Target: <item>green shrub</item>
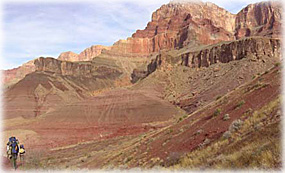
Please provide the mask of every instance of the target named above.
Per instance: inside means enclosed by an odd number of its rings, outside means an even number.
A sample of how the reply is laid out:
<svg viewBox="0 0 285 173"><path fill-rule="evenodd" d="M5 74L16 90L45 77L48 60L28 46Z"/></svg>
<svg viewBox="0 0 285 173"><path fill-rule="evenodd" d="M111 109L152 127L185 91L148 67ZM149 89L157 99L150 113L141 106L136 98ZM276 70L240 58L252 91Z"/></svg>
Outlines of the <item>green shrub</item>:
<svg viewBox="0 0 285 173"><path fill-rule="evenodd" d="M236 106L236 108L240 108L241 106L245 104L245 101L243 100L239 102Z"/></svg>
<svg viewBox="0 0 285 173"><path fill-rule="evenodd" d="M276 68L277 67L280 66L281 63L279 62L277 63L275 63Z"/></svg>
<svg viewBox="0 0 285 173"><path fill-rule="evenodd" d="M221 108L217 108L219 109L216 109L213 115L214 117L220 115L221 111Z"/></svg>

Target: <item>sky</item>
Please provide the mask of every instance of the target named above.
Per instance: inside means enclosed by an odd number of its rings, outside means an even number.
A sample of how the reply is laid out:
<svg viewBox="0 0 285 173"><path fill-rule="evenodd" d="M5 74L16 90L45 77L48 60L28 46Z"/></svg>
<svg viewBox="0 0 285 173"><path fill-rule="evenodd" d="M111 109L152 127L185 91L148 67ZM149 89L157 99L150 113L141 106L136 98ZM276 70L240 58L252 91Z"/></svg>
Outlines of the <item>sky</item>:
<svg viewBox="0 0 285 173"><path fill-rule="evenodd" d="M83 0L59 0L39 0L35 1L29 0L3 0L1 6L1 15L2 19L1 26L1 34L2 38L1 43L1 60L0 69L9 69L17 67L26 62L41 56L47 57L48 56L57 58L61 52L71 51L78 53L93 45L104 45L109 46L120 39L125 39L130 36L138 29L144 29L147 23L150 21L152 13L162 5L171 2L168 0L111 0L106 1L102 0L95 0L91 1ZM223 0L213 0L212 2L225 9L233 13L237 13L248 4L261 1L259 0L233 0L229 1Z"/></svg>

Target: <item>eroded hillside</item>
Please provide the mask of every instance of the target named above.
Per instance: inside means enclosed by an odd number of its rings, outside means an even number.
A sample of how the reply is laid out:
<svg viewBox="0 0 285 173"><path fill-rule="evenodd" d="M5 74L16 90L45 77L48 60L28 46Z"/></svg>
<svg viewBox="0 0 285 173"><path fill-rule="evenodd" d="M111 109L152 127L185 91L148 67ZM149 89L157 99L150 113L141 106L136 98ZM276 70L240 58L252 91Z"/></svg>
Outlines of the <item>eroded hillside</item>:
<svg viewBox="0 0 285 173"><path fill-rule="evenodd" d="M236 14L232 14L212 3L176 3L172 2L163 6L154 12L150 21L144 30L137 30L128 40L120 40L110 47L100 46L92 46L78 54L71 52L64 52L57 59L40 57L16 69L5 71L4 112L3 134L5 138L15 134L25 145L27 150L26 164L19 166L22 171L36 168L45 169L75 169L82 168L93 169L98 168L103 169L118 168L127 169L136 167L145 168L179 169L184 168L198 169L213 168L259 168L273 169L281 167L280 133L281 47L280 33L281 21L281 4L271 2L263 2L249 5Z"/></svg>

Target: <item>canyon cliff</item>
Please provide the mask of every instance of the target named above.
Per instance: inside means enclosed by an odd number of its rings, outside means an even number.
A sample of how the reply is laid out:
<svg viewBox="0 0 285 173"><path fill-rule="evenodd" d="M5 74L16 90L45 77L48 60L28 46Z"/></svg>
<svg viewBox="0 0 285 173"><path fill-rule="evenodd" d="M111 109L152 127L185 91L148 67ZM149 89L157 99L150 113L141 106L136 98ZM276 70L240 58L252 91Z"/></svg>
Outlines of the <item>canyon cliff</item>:
<svg viewBox="0 0 285 173"><path fill-rule="evenodd" d="M94 57L102 55L102 57L149 57L163 50L177 49L185 47L191 47L214 44L223 41L230 41L239 39L244 37L257 36L262 36L276 38L280 38L281 32L281 4L278 2L263 2L251 4L244 8L238 14L233 14L218 6L212 3L204 3L200 2L190 3L192 2L178 3L173 2L163 5L152 14L151 20L143 30L138 30L130 37L125 40L119 40L110 47L97 45L98 46L92 46L86 49L79 54L70 51L61 53L58 60L69 61L91 61ZM14 84L21 79L27 74L35 70L32 60L30 62L14 69L4 71L4 84L7 86Z"/></svg>

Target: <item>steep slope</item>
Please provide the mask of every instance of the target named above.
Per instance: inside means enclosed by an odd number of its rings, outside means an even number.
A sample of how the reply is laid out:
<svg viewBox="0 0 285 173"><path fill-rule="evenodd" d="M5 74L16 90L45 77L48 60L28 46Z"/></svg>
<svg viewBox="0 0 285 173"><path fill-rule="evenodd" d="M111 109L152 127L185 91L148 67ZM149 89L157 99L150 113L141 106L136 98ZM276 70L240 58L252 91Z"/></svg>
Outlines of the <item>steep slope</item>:
<svg viewBox="0 0 285 173"><path fill-rule="evenodd" d="M188 49L184 48L178 51L167 51L160 54L143 70L134 70L132 76L134 82L140 79L143 79L136 84L135 88L142 90L147 90L149 86L154 83L162 83L163 88L161 90L165 99L180 107L190 113L196 110L200 107L207 104L217 98L232 90L242 84L248 81L280 62L281 53L280 46L280 40L276 39L253 37L255 38L247 38L240 40L213 45L197 49Z"/></svg>
<svg viewBox="0 0 285 173"><path fill-rule="evenodd" d="M26 118L39 116L55 106L59 106L76 101L81 100L92 95L94 91L111 87L115 85L114 82L123 73L115 69L104 66L93 65L91 62L83 64L61 61L51 58L40 58L35 60L35 68L36 72L31 73L27 75L21 80L6 91L4 93L5 106L4 107L5 118L13 118L21 116Z"/></svg>
<svg viewBox="0 0 285 173"><path fill-rule="evenodd" d="M257 139L264 133L276 134L272 139L276 142L280 142L280 129L272 127L280 123L281 47L280 33L281 9L279 3L260 3L249 5L236 15L230 13L211 3L198 3L171 3L163 6L152 14L152 19L144 30L139 30L126 40L120 40L109 48L92 46L79 54L68 52L62 54L58 59L50 58L39 58L24 66L21 75L17 70L7 71L7 81L15 82L13 76L19 77L17 83L8 86L4 92L4 123L3 136L8 137L16 134L27 147L29 155L23 168L75 168L129 168L136 167L151 168L157 166L167 167L171 166L178 167L182 165L189 168L220 166L225 167L238 161L231 157L231 152L237 153L240 145L244 151L257 152L263 147L251 147L255 144L275 149L275 155L269 154L275 164L265 165L263 160L258 164L267 168L280 167L280 150L264 139ZM247 153L251 158L255 154ZM236 168L243 168L237 163ZM271 139L267 134L266 138Z"/></svg>
<svg viewBox="0 0 285 173"><path fill-rule="evenodd" d="M162 50L192 46L203 45L207 45L224 41L229 41L250 36L263 36L276 38L280 38L281 30L281 2L263 2L249 5L243 9L237 14L232 14L212 3L194 2L190 2L180 3L172 2L161 7L153 13L150 21L144 30L138 30L130 37L126 40L119 40L110 47L97 45L86 49L79 54L71 52L64 52L58 57L60 60L73 61L89 61L93 58L99 55L103 57L111 57L115 59L130 57L150 57ZM31 65L24 65L15 69L4 71L4 84L8 87L20 80L27 74L34 71L33 62L30 62ZM134 66L128 61L127 59L128 66Z"/></svg>
<svg viewBox="0 0 285 173"><path fill-rule="evenodd" d="M5 70L3 72L3 82L4 88L6 88L16 83L20 80L24 78L26 74L28 74L34 71L35 71L34 60L32 60L18 67L13 69Z"/></svg>
<svg viewBox="0 0 285 173"><path fill-rule="evenodd" d="M236 17L235 22L235 37L238 39L245 36L265 36L269 37L280 38L281 34L281 20L282 6L280 2L276 1L270 1L268 2L262 2L254 4L251 4L246 7L239 12Z"/></svg>
<svg viewBox="0 0 285 173"><path fill-rule="evenodd" d="M159 52L160 50L164 50L184 47L188 45L192 46L199 45L207 45L217 43L223 41L228 41L250 36L263 36L276 38L280 38L281 30L281 2L262 2L248 5L237 14L232 14L225 10L211 3L195 2L185 2L181 3L173 2L168 4L164 5L153 13L151 21L144 30L138 30L130 37L126 40L120 40L113 45L110 51L106 51L107 54L112 55L139 56L146 56L154 52Z"/></svg>
<svg viewBox="0 0 285 173"><path fill-rule="evenodd" d="M138 30L131 37L126 40L121 40L115 43L107 53L112 55L115 54L122 54L130 56L145 56L163 49L171 49L184 46L188 44L196 45L197 44L210 44L234 39L232 32L234 28L234 15L219 7L211 3L190 3L170 3L163 6L153 13L151 21L144 30Z"/></svg>
<svg viewBox="0 0 285 173"><path fill-rule="evenodd" d="M141 135L135 135L116 138L110 138L92 141L66 147L58 148L41 158L40 163L50 168L74 168L78 167L83 168L121 168L126 169L134 167L152 168L167 167L178 163L183 164L183 167L196 168L208 168L217 163L221 163L224 150L229 156L231 151L237 151L237 147L244 147L247 143L249 147L254 146L258 149L259 146L275 147L266 140L260 139L256 136L259 132L273 132L271 126L280 121L280 102L281 70L279 66L275 66L267 72L248 82L209 104L202 107L195 112L186 116L182 116L166 126L148 131ZM264 166L271 169L275 167L280 169L280 149L276 148L274 157L277 165L267 165L262 162L256 165L259 167ZM275 128L276 135L269 137L269 134L260 136L272 139L277 142L276 145L280 142L280 129ZM232 160L233 163L238 163L240 160ZM245 168L244 165L240 167L236 164L236 168ZM256 150L253 148L247 148L251 151ZM176 168L181 168L182 165L177 165ZM184 154L191 151L186 157ZM92 147L92 153L88 150ZM56 167L54 163L60 163ZM252 153L245 152L247 155ZM68 153L66 154L62 157L63 153ZM258 146L253 145L258 143Z"/></svg>

